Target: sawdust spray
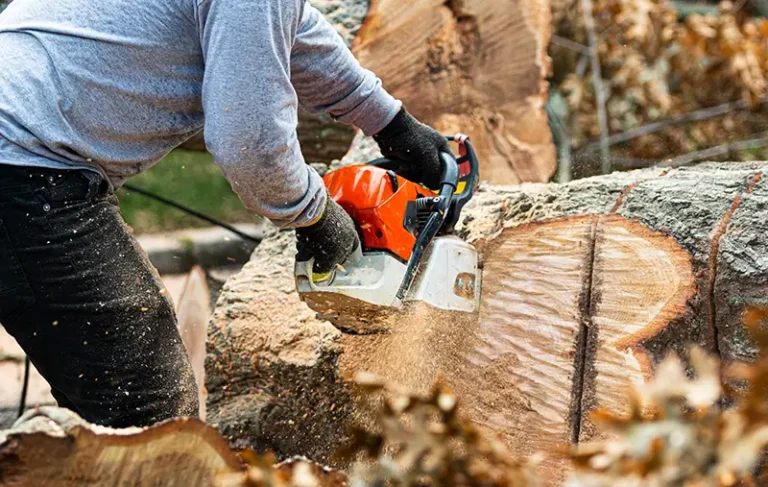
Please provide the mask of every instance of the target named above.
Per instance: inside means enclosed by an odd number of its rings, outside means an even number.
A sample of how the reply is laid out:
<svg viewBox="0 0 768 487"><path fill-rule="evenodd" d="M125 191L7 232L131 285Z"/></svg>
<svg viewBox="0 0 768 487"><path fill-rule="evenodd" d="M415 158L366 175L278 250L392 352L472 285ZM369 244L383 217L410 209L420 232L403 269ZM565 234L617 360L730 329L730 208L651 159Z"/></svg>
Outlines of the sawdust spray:
<svg viewBox="0 0 768 487"><path fill-rule="evenodd" d="M386 324L389 333L372 336L345 336L343 340L349 343L354 342L354 346L346 347L341 359L341 370L344 375L350 377L360 370L370 372L406 387L414 392L425 393L429 391L437 379L448 377L457 377L456 373L468 357L464 356L467 337L474 335L473 330L466 327L476 327L476 316L440 311L424 305L414 304L404 313L395 315L389 318Z"/></svg>

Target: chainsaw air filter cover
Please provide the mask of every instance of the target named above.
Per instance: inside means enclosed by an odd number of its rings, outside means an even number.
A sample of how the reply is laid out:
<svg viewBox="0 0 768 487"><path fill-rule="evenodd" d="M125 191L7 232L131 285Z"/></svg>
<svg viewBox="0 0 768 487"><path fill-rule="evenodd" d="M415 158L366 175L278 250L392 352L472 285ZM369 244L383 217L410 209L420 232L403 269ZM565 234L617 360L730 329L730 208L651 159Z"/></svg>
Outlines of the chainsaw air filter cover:
<svg viewBox="0 0 768 487"><path fill-rule="evenodd" d="M417 208L415 202L420 198L435 195L430 190L397 175L392 171L369 165L354 165L341 168L326 174L324 181L330 195L352 218L358 227L364 250L384 250L392 253L402 260L407 261L410 257L415 243L419 225Z"/></svg>

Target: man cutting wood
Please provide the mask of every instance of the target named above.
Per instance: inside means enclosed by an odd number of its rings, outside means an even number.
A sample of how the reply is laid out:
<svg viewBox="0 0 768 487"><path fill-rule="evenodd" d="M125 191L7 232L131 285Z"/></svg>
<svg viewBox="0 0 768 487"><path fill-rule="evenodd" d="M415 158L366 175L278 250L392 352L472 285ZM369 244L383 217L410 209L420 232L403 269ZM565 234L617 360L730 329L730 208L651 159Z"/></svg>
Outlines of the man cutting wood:
<svg viewBox="0 0 768 487"><path fill-rule="evenodd" d="M118 427L149 424L174 416L196 416L198 409L195 381L175 324L174 312L156 273L121 218L114 192L125 180L151 167L172 149L204 129L208 150L246 206L281 227L296 228L299 244L316 258L316 272L327 272L345 259L360 242L350 219L328 196L319 175L304 162L296 135L297 107L330 114L342 122L355 125L375 137L385 155L405 160L408 177L432 186L439 174L439 151L448 149L441 135L412 118L370 72L361 68L338 35L317 10L302 0L16 0L0 16L0 316L0 322L16 339L48 382L57 401L95 423Z"/></svg>

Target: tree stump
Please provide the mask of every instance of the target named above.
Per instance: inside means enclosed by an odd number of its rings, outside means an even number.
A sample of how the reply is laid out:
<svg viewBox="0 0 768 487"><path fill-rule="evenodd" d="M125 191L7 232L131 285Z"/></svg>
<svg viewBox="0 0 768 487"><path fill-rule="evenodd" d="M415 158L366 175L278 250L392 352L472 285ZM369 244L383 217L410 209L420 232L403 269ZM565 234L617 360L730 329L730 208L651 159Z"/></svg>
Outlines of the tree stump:
<svg viewBox="0 0 768 487"><path fill-rule="evenodd" d="M654 169L598 177L565 184L526 184L516 187L484 186L468 209L459 228L462 236L476 245L484 259L482 306L476 319L448 318L421 310L393 321L388 334L358 336L342 334L315 318L292 290L290 234L280 233L268 241L282 243L279 251L258 251L216 310L208 359L209 390L218 397L211 410L241 409L244 397L255 396L281 403L276 387L263 387L251 377L267 376L294 391L338 391L333 403L304 402L299 409L282 408L294 429L315 428L322 442L292 445L330 453L336 445L337 423L354 420L345 383L357 370L367 370L417 390L426 390L440 376L455 390L473 421L502 435L516 453L527 454L595 438L596 431L588 416L599 405L622 411L628 386L646 381L655 363L672 351L685 356L689 345L696 344L730 362L751 357L754 352L739 318L746 304L768 300L768 238L765 224L768 184L762 175L767 163L722 163L670 170ZM315 361L302 363L308 376L326 378L302 384L270 373L273 365L261 369L260 356L284 364L309 351ZM225 419L220 423L234 441L264 448L276 446L255 428L241 437ZM564 462L553 457L544 463L544 471L553 482L564 475ZM280 413L267 418L253 406L241 415L253 421L278 421ZM219 338L224 336L259 337L235 346ZM322 417L331 437L315 427Z"/></svg>

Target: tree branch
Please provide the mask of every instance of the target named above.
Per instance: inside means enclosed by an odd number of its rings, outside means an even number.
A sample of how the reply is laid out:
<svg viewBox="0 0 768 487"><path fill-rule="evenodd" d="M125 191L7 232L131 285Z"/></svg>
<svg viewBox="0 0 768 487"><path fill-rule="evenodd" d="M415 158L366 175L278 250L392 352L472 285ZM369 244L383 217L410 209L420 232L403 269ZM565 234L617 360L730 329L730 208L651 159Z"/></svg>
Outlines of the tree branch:
<svg viewBox="0 0 768 487"><path fill-rule="evenodd" d="M601 169L603 174L607 174L611 172L611 159L609 138L608 117L606 106L607 98L603 84L598 48L598 42L592 10L592 4L591 0L581 0L585 26L588 35L593 87L595 92L600 133Z"/></svg>
<svg viewBox="0 0 768 487"><path fill-rule="evenodd" d="M613 135L608 138L610 146L625 142L637 137L657 132L666 128L686 123L714 118L736 110L749 108L749 104L743 100L735 101L712 107L705 108L672 117L668 119L644 125L628 131ZM594 141L585 145L580 149L579 154L586 152L593 151L600 147L601 141ZM768 100L768 96L765 96L759 100L760 105Z"/></svg>
<svg viewBox="0 0 768 487"><path fill-rule="evenodd" d="M733 151L764 147L768 146L768 131L761 133L756 137L750 139L729 143L682 155L659 163L658 166L663 167L679 167L684 166L710 158L727 154Z"/></svg>
<svg viewBox="0 0 768 487"><path fill-rule="evenodd" d="M559 46L581 54L587 56L591 56L591 52L589 47L575 41L555 35L551 35L550 39L552 43Z"/></svg>

